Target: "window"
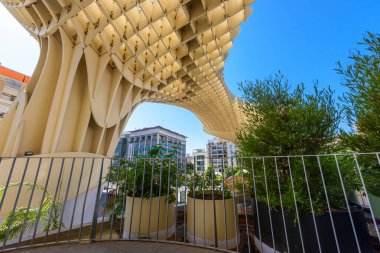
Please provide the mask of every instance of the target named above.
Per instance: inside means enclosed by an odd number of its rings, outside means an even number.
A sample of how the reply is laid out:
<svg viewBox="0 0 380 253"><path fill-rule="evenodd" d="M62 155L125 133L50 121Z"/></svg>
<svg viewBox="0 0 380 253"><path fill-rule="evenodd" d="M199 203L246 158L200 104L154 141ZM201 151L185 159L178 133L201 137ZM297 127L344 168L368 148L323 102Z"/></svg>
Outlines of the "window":
<svg viewBox="0 0 380 253"><path fill-rule="evenodd" d="M180 193L179 203L185 203L185 192L183 191L181 192Z"/></svg>

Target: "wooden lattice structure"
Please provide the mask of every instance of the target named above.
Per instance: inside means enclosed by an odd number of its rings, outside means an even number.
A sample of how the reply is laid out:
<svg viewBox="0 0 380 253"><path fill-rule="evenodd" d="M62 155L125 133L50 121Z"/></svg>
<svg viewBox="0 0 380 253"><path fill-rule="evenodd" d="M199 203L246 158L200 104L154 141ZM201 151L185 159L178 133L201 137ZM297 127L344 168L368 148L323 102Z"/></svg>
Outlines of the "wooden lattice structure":
<svg viewBox="0 0 380 253"><path fill-rule="evenodd" d="M5 119L0 124L0 155L7 156L15 155L19 156L28 151L38 154L65 152L84 152L105 155L112 155L118 140L130 116L138 104L147 101L164 103L178 106L191 110L200 119L208 133L229 140L235 140L235 132L241 123L242 117L239 111L237 98L230 93L223 80L223 66L233 40L239 34L239 26L251 13L250 5L254 0L50 0L0 0L0 1L29 32L39 42L41 51L37 66L26 88L26 92L20 95Z"/></svg>

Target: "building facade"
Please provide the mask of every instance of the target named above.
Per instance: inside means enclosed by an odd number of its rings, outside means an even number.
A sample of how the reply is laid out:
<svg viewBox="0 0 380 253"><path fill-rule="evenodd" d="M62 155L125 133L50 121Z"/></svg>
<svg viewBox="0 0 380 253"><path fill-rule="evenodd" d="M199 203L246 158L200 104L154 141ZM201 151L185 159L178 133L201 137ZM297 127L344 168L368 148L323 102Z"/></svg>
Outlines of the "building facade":
<svg viewBox="0 0 380 253"><path fill-rule="evenodd" d="M234 165L234 158L236 154L237 150L236 145L229 141L224 140L219 138L215 138L213 139L208 141L207 148L207 152L209 165L213 168L215 172L221 172L223 168L224 169L225 169Z"/></svg>
<svg viewBox="0 0 380 253"><path fill-rule="evenodd" d="M123 158L124 158L127 156L128 152L128 142L129 132L124 132L120 138L118 142L117 146L115 150L114 157Z"/></svg>
<svg viewBox="0 0 380 253"><path fill-rule="evenodd" d="M29 77L27 76L2 66L0 66L0 118L3 118L20 92L24 91L27 82L29 81Z"/></svg>
<svg viewBox="0 0 380 253"><path fill-rule="evenodd" d="M129 158L137 156L147 156L149 150L156 146L161 146L166 154L174 153L176 158L178 158L180 163L184 163L186 160L186 139L187 137L183 135L162 127L160 125L155 127L145 128L129 132L127 143L127 157Z"/></svg>
<svg viewBox="0 0 380 253"><path fill-rule="evenodd" d="M204 172L208 166L209 165L209 161L207 151L204 149L194 149L191 155L190 160L191 163L194 164L194 168L195 167L197 172Z"/></svg>

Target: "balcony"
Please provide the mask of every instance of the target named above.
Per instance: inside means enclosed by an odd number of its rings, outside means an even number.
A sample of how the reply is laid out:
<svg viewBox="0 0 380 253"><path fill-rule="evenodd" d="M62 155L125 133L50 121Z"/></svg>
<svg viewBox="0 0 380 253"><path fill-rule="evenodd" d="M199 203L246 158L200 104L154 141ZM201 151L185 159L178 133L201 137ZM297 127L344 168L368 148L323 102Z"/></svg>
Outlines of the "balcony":
<svg viewBox="0 0 380 253"><path fill-rule="evenodd" d="M372 182L366 183L367 178L360 164L363 159L373 159L379 165L379 153L362 154L341 154L306 156L266 157L233 157L231 169L222 163L220 173L209 170L197 172L189 165L181 164L178 159L163 158L159 159L145 158L122 161L99 157L46 157L0 158L0 250L18 251L22 249L27 252L53 250L57 252L71 250L79 252L104 252L106 248L119 252L128 247L133 252L152 252L159 247L168 252L314 252L379 252L380 199L372 194Z"/></svg>

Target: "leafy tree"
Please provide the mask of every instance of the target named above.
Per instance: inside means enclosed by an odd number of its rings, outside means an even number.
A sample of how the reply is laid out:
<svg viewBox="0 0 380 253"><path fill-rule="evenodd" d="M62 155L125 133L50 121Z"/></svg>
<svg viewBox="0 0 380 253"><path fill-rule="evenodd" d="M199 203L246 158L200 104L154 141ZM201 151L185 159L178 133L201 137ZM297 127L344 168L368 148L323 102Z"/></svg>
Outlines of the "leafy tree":
<svg viewBox="0 0 380 253"><path fill-rule="evenodd" d="M361 45L365 46L364 52L357 50L351 54L350 59L353 60L353 63L345 67L339 62L337 71L343 78L342 83L348 90L342 98L344 102L346 114L349 122L356 127L357 133L351 140L350 149L357 151L376 151L380 150L380 34L367 33Z"/></svg>
<svg viewBox="0 0 380 253"><path fill-rule="evenodd" d="M348 122L355 127L356 132L342 132L341 136L345 148L352 151L363 152L371 152L380 150L380 34L368 33L364 37L363 42L359 43L365 47L363 51L357 50L353 52L349 58L354 62L345 67L339 62L337 71L342 77L342 83L348 90L342 98ZM380 196L380 185L379 181L380 175L380 169L379 162L375 156L363 156L358 159L362 168L368 190L375 195Z"/></svg>
<svg viewBox="0 0 380 253"><path fill-rule="evenodd" d="M326 207L326 203L321 180L320 167L323 171L323 175L328 187L329 199L332 204L337 207L344 207L344 198L334 157L324 157L318 161L316 157L308 157L304 159L300 157L287 157L291 155L305 155L330 153L336 151L338 147L335 141L341 117L341 111L334 99L333 93L330 88L319 90L315 82L313 92L307 93L303 84L299 84L292 90L290 85L280 72L273 77L239 85L243 93L244 103L241 108L246 117L246 121L237 134L238 145L241 157L254 157L254 159L243 159L244 178L250 181L248 190L260 201L265 202L269 201L271 207L276 208L280 206L280 184L281 190L281 197L286 210L291 211L295 208L294 197L300 211L304 213L311 212L308 191L304 180L309 182L311 195L314 208L317 213L322 213ZM357 187L352 162L346 158L338 157L337 161L340 165L347 192L350 192Z"/></svg>
<svg viewBox="0 0 380 253"><path fill-rule="evenodd" d="M341 116L341 112L337 107L331 89L324 89L318 90L316 82L314 85L314 92L310 94L306 94L304 85L299 83L292 92L288 82L280 72L274 76L264 80L256 80L256 82L248 82L239 85L243 93L243 98L245 102L241 108L247 118L247 121L237 135L239 145L243 153L247 153L247 155L285 155L327 153L333 151L335 147L334 143Z"/></svg>

